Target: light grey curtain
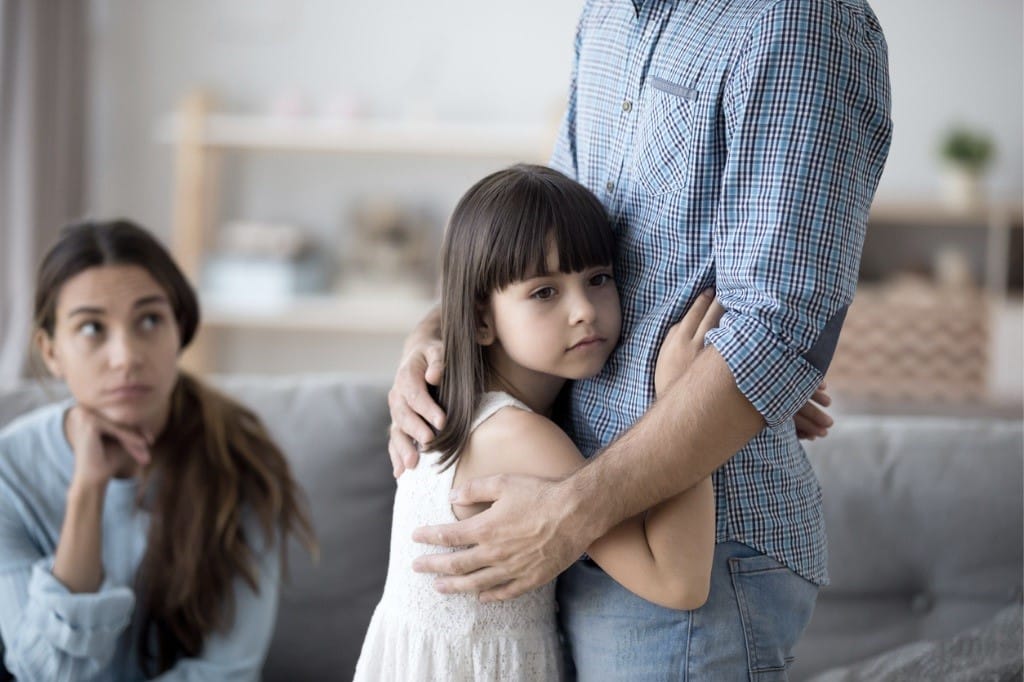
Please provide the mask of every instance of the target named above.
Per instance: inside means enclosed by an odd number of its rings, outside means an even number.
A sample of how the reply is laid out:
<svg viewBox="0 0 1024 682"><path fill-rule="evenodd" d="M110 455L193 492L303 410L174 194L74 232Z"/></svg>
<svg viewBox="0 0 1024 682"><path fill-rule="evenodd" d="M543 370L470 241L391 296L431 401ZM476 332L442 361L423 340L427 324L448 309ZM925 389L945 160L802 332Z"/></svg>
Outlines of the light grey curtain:
<svg viewBox="0 0 1024 682"><path fill-rule="evenodd" d="M81 0L0 0L0 384L8 383L25 374L31 333L31 313L34 270L45 248L53 241L61 225L80 215L83 193L82 182L86 68L85 25L88 4Z"/></svg>

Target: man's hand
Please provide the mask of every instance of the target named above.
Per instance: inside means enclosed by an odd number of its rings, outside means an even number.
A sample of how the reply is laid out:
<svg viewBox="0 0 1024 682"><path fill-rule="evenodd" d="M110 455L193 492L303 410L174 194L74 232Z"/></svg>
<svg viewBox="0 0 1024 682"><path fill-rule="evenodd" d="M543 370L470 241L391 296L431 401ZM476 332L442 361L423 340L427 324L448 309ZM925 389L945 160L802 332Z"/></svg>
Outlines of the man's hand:
<svg viewBox="0 0 1024 682"><path fill-rule="evenodd" d="M421 556L414 561L413 567L416 572L439 574L434 587L443 593L470 592L479 594L480 601L487 602L511 599L550 581L572 564L604 530L586 522L587 515L574 495L571 487L559 482L527 476L505 474L472 480L452 490L452 502L461 505L494 502L489 509L458 523L417 528L412 536L416 542L453 547L467 547L454 552Z"/></svg>
<svg viewBox="0 0 1024 682"><path fill-rule="evenodd" d="M404 354L388 396L388 402L392 423L389 429L388 451L393 467L393 475L397 478L407 468L415 468L419 458L418 444L428 444L434 437L434 429L441 429L445 422L445 414L430 395L427 384L439 385L443 374L444 354L439 332L439 310L434 310L420 324L406 341Z"/></svg>

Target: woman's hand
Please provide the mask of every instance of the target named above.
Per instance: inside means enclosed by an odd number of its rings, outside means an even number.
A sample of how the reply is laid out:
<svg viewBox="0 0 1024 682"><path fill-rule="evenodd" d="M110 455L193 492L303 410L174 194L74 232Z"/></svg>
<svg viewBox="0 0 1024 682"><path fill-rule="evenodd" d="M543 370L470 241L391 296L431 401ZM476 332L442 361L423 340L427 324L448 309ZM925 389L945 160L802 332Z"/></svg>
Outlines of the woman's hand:
<svg viewBox="0 0 1024 682"><path fill-rule="evenodd" d="M708 331L716 327L725 311L721 304L715 299L713 290L705 290L693 303L682 319L670 328L659 350L654 376L656 395L660 397L692 364L704 346L704 338Z"/></svg>
<svg viewBox="0 0 1024 682"><path fill-rule="evenodd" d="M112 477L131 473L150 462L150 447L154 439L153 434L147 434L116 424L92 409L77 404L69 410L66 417L65 429L75 457L73 484L94 488L104 488Z"/></svg>

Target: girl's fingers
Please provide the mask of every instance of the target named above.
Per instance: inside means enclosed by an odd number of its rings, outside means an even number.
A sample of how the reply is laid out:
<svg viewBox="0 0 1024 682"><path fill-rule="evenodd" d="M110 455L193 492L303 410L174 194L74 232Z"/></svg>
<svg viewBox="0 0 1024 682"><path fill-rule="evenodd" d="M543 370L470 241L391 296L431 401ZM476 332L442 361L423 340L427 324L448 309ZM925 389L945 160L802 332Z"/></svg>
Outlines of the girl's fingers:
<svg viewBox="0 0 1024 682"><path fill-rule="evenodd" d="M712 303L707 310L697 330L696 338L702 342L707 333L711 330L717 327L725 311L718 299L714 299Z"/></svg>
<svg viewBox="0 0 1024 682"><path fill-rule="evenodd" d="M714 291L709 289L701 293L694 302L678 324L681 330L687 339L693 338L696 334L701 322L714 300Z"/></svg>
<svg viewBox="0 0 1024 682"><path fill-rule="evenodd" d="M807 417L800 413L794 416L794 421L798 436L804 439L827 435L827 428L814 420Z"/></svg>

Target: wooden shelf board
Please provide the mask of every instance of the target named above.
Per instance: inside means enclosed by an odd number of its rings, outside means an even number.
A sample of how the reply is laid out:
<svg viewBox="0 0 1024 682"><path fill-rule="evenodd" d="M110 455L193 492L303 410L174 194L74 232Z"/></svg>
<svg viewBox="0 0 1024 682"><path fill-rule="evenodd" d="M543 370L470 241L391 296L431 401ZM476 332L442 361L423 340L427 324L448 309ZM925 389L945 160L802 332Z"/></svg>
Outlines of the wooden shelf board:
<svg viewBox="0 0 1024 682"><path fill-rule="evenodd" d="M241 150L318 151L376 154L405 154L462 157L491 157L538 158L549 154L554 141L555 130L542 126L371 120L296 119L224 114L211 114L206 116L201 130L193 141L203 147ZM173 144L189 142L182 118L171 114L158 124L156 134L158 141Z"/></svg>
<svg viewBox="0 0 1024 682"><path fill-rule="evenodd" d="M219 299L206 296L203 301L203 326L224 329L243 328L288 331L320 331L362 333L404 334L409 332L437 302L411 296L379 297L331 296L325 295L304 297L258 306L254 304L233 305Z"/></svg>

